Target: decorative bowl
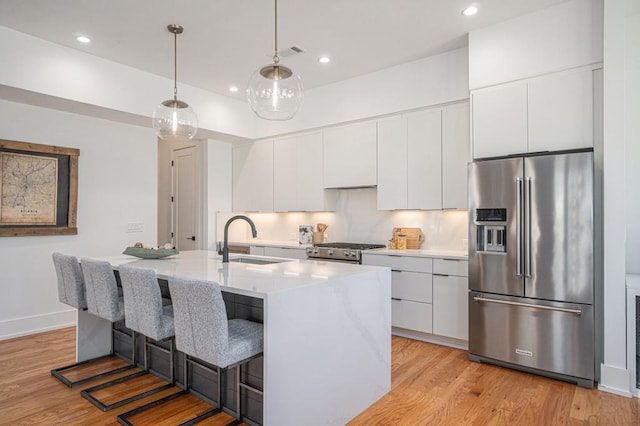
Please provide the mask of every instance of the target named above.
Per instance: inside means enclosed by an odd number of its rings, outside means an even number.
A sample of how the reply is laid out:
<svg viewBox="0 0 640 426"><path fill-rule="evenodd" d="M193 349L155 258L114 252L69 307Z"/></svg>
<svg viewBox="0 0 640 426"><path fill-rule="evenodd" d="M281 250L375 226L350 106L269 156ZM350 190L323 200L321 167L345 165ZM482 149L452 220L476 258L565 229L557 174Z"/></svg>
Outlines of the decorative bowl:
<svg viewBox="0 0 640 426"><path fill-rule="evenodd" d="M150 249L131 247L127 247L123 253L124 254L134 256L139 258L148 259L160 259L169 256L179 254L179 251L176 249L164 249L160 248L156 249Z"/></svg>

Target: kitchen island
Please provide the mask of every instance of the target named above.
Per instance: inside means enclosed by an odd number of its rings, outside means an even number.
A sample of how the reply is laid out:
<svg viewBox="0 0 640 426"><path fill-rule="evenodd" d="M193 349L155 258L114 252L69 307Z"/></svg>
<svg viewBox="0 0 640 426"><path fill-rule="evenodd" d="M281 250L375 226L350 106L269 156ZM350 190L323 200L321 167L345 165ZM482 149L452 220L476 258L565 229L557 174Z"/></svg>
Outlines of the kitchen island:
<svg viewBox="0 0 640 426"><path fill-rule="evenodd" d="M218 282L224 293L261 301L264 331L262 423L266 425L343 425L390 390L391 378L391 276L389 268L320 261L278 259L279 263L265 263L271 259L254 256L241 256L245 262L223 263L218 253L206 251L188 251L160 260L143 260L124 255L106 258L116 271L124 263L155 270L160 281L175 276ZM110 324L79 310L78 319L78 360L108 353L110 345Z"/></svg>

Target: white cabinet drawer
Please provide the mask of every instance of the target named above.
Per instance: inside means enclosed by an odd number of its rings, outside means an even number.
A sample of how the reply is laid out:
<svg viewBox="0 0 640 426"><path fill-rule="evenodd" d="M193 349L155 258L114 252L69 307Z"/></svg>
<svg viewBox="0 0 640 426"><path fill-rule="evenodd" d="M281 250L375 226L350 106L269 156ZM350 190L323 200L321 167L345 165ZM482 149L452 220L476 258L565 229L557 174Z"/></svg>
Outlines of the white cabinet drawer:
<svg viewBox="0 0 640 426"><path fill-rule="evenodd" d="M394 271L392 274L392 297L399 299L431 303L432 301L432 274L401 271Z"/></svg>
<svg viewBox="0 0 640 426"><path fill-rule="evenodd" d="M267 256L286 258L297 259L307 259L306 250L303 248L279 247L270 247L266 246L268 247L264 247L264 255Z"/></svg>
<svg viewBox="0 0 640 426"><path fill-rule="evenodd" d="M391 269L396 270L430 273L432 272L432 258L385 255L367 255L366 252L363 256L363 263L369 265L390 267Z"/></svg>
<svg viewBox="0 0 640 426"><path fill-rule="evenodd" d="M448 259L433 259L433 273L437 274L448 275L462 276L464 277L468 276L468 261L464 260Z"/></svg>
<svg viewBox="0 0 640 426"><path fill-rule="evenodd" d="M432 333L432 305L427 303L423 303L404 300L393 300L392 301L392 326L428 333Z"/></svg>

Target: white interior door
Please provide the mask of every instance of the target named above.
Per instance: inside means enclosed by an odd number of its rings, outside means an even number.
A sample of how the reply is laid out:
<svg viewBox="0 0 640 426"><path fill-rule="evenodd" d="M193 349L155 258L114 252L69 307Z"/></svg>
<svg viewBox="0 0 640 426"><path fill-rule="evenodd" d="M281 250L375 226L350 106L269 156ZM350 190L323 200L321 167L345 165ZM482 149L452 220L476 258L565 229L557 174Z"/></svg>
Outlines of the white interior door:
<svg viewBox="0 0 640 426"><path fill-rule="evenodd" d="M196 190L197 186L196 177L196 147L189 147L187 148L177 149L173 151L173 238L174 245L179 251L188 250L193 250L197 248L196 235Z"/></svg>

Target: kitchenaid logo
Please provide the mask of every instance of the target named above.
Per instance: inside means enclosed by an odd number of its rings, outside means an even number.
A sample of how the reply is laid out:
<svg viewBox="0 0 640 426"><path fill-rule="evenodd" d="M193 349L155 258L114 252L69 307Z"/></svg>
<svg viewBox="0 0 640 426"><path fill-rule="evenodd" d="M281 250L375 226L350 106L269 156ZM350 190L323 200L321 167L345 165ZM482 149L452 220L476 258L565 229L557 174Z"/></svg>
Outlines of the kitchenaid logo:
<svg viewBox="0 0 640 426"><path fill-rule="evenodd" d="M525 355L531 357L533 356L533 353L531 351L521 350L523 349L518 349L516 348L515 350L516 354L523 355Z"/></svg>

